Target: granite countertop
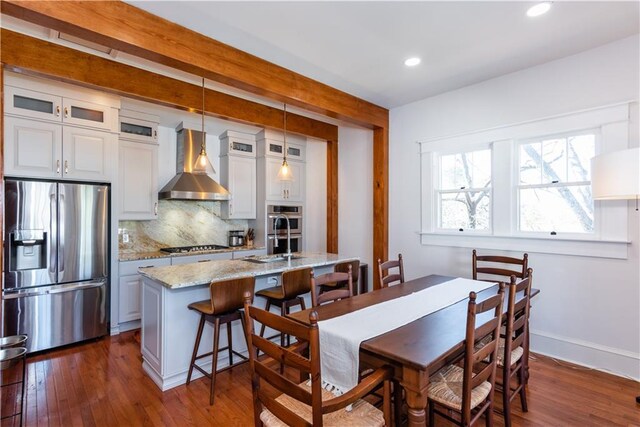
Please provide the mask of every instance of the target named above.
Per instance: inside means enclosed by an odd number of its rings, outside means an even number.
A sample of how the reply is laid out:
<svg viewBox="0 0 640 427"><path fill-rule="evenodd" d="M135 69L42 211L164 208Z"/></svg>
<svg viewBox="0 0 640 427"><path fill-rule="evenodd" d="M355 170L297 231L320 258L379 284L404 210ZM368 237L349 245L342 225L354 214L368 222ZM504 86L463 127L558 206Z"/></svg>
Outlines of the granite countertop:
<svg viewBox="0 0 640 427"><path fill-rule="evenodd" d="M238 247L232 247L207 251L200 251L196 253L169 253L160 251L146 252L119 253L118 260L121 261L133 261L150 259L185 256L203 255L215 253L235 252L265 249L267 247L247 246L242 246Z"/></svg>
<svg viewBox="0 0 640 427"><path fill-rule="evenodd" d="M214 280L222 280L250 276L259 276L277 274L290 269L302 267L317 267L335 264L339 262L355 260L359 258L336 254L313 252L303 252L294 254L302 258L286 261L263 263L249 262L241 259L229 260L218 260L202 263L196 263L159 267L140 268L139 273L143 276L156 282L169 289L183 288L202 285L207 285Z"/></svg>

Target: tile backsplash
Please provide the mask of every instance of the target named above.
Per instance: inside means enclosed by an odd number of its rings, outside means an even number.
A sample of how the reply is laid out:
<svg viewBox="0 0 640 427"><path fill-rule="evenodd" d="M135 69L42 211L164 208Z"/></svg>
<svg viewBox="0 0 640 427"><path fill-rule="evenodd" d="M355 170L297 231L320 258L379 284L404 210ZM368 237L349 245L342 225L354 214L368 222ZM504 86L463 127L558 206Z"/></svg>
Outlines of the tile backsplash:
<svg viewBox="0 0 640 427"><path fill-rule="evenodd" d="M145 252L153 252L165 247L212 244L228 245L228 230L248 230L248 220L225 220L220 217L220 204L225 202L198 201L160 200L158 207L158 219L145 221L119 221L119 249L120 253ZM123 241L124 234L128 234L128 242Z"/></svg>

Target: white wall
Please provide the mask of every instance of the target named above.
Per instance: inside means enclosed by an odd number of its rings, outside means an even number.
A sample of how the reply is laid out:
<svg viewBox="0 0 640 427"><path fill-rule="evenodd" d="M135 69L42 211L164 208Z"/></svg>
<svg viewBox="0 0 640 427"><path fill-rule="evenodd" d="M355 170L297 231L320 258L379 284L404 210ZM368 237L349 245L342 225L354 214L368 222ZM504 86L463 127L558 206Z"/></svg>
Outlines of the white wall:
<svg viewBox="0 0 640 427"><path fill-rule="evenodd" d="M339 252L344 255L357 256L369 265L369 287L372 287L373 257L373 242L371 237L373 232L373 186L372 182L373 144L373 132L370 130L340 125L339 129L338 192Z"/></svg>
<svg viewBox="0 0 640 427"><path fill-rule="evenodd" d="M307 138L306 151L306 188L305 195L306 199L304 217L305 215L305 245L307 251L311 251L326 252L326 211L327 213L326 194L327 189L326 180L326 160L327 146L326 141Z"/></svg>
<svg viewBox="0 0 640 427"><path fill-rule="evenodd" d="M639 37L632 37L568 57L393 109L390 113L390 125L389 254L404 253L406 278L435 273L470 277L471 271L471 254L469 249L421 245L417 232L420 228L420 160L416 141L511 124L629 100L637 100L639 91ZM532 333L532 350L619 374L640 378L640 216L630 205L628 226L630 243L626 260L530 253L530 264L534 271L534 286L542 292L533 302L531 325ZM638 145L638 109L636 103L631 108L630 145Z"/></svg>

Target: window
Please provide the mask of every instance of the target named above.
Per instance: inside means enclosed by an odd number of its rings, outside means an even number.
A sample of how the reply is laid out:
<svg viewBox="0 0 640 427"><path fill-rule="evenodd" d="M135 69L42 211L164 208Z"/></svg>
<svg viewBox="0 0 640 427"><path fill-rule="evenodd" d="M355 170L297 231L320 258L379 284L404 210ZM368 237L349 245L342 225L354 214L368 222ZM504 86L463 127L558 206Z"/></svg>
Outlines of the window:
<svg viewBox="0 0 640 427"><path fill-rule="evenodd" d="M438 178L439 186L435 193L437 210L438 228L444 230L454 230L463 231L468 230L487 231L491 229L491 148L459 153L440 155L438 165Z"/></svg>
<svg viewBox="0 0 640 427"><path fill-rule="evenodd" d="M591 192L590 160L595 154L596 132L590 131L526 141L519 145L517 212L518 231L528 233L542 232L554 235L558 233L594 233L594 205Z"/></svg>

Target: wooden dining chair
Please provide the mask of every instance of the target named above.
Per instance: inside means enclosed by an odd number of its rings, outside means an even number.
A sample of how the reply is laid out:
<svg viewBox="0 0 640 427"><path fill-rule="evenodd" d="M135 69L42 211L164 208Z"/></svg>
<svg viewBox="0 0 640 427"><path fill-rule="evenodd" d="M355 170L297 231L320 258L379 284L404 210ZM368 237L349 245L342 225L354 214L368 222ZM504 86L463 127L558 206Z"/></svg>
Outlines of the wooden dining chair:
<svg viewBox="0 0 640 427"><path fill-rule="evenodd" d="M352 297L353 295L353 286L351 265L348 265L347 273L337 272L329 273L317 276L316 277L312 270L310 274L311 290L312 307L316 307L322 304ZM341 282L345 282L347 283L346 287L325 287L327 284L334 285Z"/></svg>
<svg viewBox="0 0 640 427"><path fill-rule="evenodd" d="M378 258L378 271L380 283L380 288L385 288L391 285L402 283L404 283L404 273L402 253L398 255L398 260L391 260L383 262ZM398 268L397 272L393 273L388 270Z"/></svg>
<svg viewBox="0 0 640 427"><path fill-rule="evenodd" d="M390 390L389 381L393 375L391 369L386 367L377 369L374 373L368 376L354 388L338 397L322 388L320 365L320 349L317 316L315 311L310 314L310 325L308 326L252 306L249 294L245 301L245 314L252 379L252 386L255 426L321 426L325 424L331 426L363 425L370 426L378 426L389 425L390 413L389 400ZM282 347L254 333L254 321L257 321L283 334L295 336L300 344L293 347ZM386 399L383 413L361 398L382 383L384 386ZM299 384L273 368L283 362L287 367L287 374L296 371L306 380ZM263 388L263 383L267 383L278 391L279 396ZM257 358L258 351L263 352L267 357ZM302 353L302 349L308 351L308 356ZM344 409L351 404L351 410Z"/></svg>
<svg viewBox="0 0 640 427"><path fill-rule="evenodd" d="M428 406L429 426L434 426L436 414L460 426L469 426L475 424L484 413L487 426L491 426L493 422L494 393L499 336L502 318L502 307L504 298L504 283L500 282L497 294L477 303L475 291L470 293L469 298L464 349L463 367L453 364L444 367L431 377L428 389ZM480 315L483 322L478 326L478 319ZM459 418L454 418L453 413L457 413ZM490 311L493 315L487 320ZM479 346L480 342L485 343Z"/></svg>
<svg viewBox="0 0 640 427"><path fill-rule="evenodd" d="M493 280L496 276L500 276L507 283L511 275L515 275L518 278L522 279L526 277L528 265L528 253L524 254L522 259L512 257L488 255L477 255L475 248L472 252L472 277L474 280L499 281ZM479 274L492 276L484 279L478 278ZM512 269L511 265L521 266L518 270Z"/></svg>
<svg viewBox="0 0 640 427"><path fill-rule="evenodd" d="M501 372L496 381L497 389L502 390L503 402L503 413L506 427L511 427L511 401L519 394L523 413L527 412L526 387L526 371L529 342L528 338L530 306L530 295L533 278L532 268L528 268L526 279L517 282L516 276L511 276L507 301L506 328L504 336L500 338L497 360L497 366ZM512 387L512 379L515 375L517 386Z"/></svg>

